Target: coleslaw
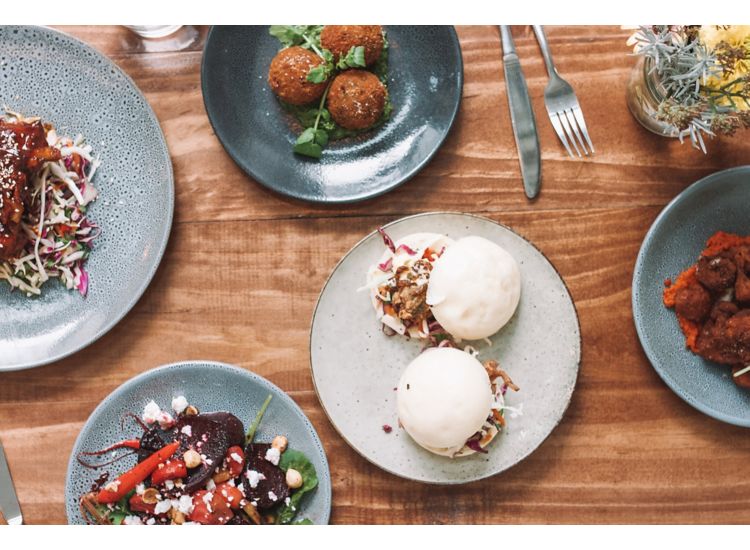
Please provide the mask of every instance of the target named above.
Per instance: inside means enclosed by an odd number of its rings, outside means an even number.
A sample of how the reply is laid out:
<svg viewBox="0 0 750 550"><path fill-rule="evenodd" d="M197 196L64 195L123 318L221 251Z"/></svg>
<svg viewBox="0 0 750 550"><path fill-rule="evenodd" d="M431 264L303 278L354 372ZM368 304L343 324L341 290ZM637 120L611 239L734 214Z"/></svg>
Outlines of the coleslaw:
<svg viewBox="0 0 750 550"><path fill-rule="evenodd" d="M22 222L22 228L28 239L22 251L17 258L0 262L0 279L30 296L40 295L46 282L57 277L68 290L76 290L84 296L88 293L89 279L85 266L93 247L93 242L101 233L99 226L88 218L87 206L97 198L98 192L91 182L100 164L99 160L93 157L92 148L80 134L73 138L58 135L52 125L45 125L48 145L60 149L61 159L54 162L47 162L32 180L30 207L27 211ZM38 117L27 118L6 108L7 120L29 123L39 121Z"/></svg>

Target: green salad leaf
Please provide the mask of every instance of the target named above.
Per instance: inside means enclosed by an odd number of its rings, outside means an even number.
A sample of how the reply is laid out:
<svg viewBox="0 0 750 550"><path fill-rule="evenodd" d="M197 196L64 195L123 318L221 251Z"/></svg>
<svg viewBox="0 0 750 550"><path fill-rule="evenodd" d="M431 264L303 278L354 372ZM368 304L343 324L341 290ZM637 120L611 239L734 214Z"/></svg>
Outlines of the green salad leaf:
<svg viewBox="0 0 750 550"><path fill-rule="evenodd" d="M323 28L323 25L271 25L269 31L270 34L279 40L284 48L299 45L310 49L313 43L318 48L320 41L320 34Z"/></svg>
<svg viewBox="0 0 750 550"><path fill-rule="evenodd" d="M340 58L336 66L337 69L344 70L351 68L362 68L366 67L365 58L365 48L362 46L352 46L345 56Z"/></svg>
<svg viewBox="0 0 750 550"><path fill-rule="evenodd" d="M291 494L289 504L285 504L278 512L277 523L282 524L290 524L296 516L302 497L317 487L318 483L318 479L314 466L302 452L290 449L287 449L282 455L278 466L285 472L291 468L298 471L302 475L303 485ZM311 524L310 520L303 520L295 524Z"/></svg>
<svg viewBox="0 0 750 550"><path fill-rule="evenodd" d="M250 427L246 436L246 444L251 444L253 441L256 433L264 414L272 399L272 395L269 394L257 414L253 422Z"/></svg>

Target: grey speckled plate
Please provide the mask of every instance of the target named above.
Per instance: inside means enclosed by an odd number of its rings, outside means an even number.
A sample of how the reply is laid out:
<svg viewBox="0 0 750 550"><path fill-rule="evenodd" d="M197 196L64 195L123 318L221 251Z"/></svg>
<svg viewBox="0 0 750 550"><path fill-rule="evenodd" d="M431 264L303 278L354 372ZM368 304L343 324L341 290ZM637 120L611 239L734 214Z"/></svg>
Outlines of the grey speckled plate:
<svg viewBox="0 0 750 550"><path fill-rule="evenodd" d="M318 487L303 499L298 518L308 518L316 524L327 524L330 516L331 502L331 479L325 452L314 428L297 404L279 388L257 374L226 364L207 361L188 361L169 365L148 371L130 380L115 390L96 408L82 429L76 441L69 461L66 479L65 500L67 517L70 524L84 524L78 508L79 497L89 491L93 482L101 472L82 467L75 458L80 452L100 449L122 439L139 436L142 431L133 421L126 422L123 430L120 426L123 415L130 412L140 415L145 405L152 399L164 409L169 410L172 398L182 394L201 411L227 411L237 415L247 429L267 396L272 393L273 398L264 416L257 434L257 441L269 441L275 436L281 434L288 437L290 447L304 453L314 465L319 481ZM134 459L125 459L108 467L113 477L134 464Z"/></svg>
<svg viewBox="0 0 750 550"><path fill-rule="evenodd" d="M632 305L635 324L642 346L657 373L678 396L700 411L719 420L744 427L750 427L750 392L737 387L732 381L730 368L711 363L692 353L685 347L684 338L673 310L664 307L662 299L665 278L673 278L696 261L710 236L719 230L746 235L750 234L750 219L747 212L747 206L750 199L750 166L744 166L715 173L694 183L674 199L659 215L645 237L635 267L632 286Z"/></svg>
<svg viewBox="0 0 750 550"><path fill-rule="evenodd" d="M276 100L267 83L269 63L280 48L278 40L268 34L268 26L220 26L212 28L207 38L202 67L202 86L206 111L217 136L236 163L255 180L273 190L297 199L316 202L335 203L358 201L385 193L411 178L427 164L444 140L455 118L461 98L463 79L461 49L453 26L385 26L389 42L389 91L394 107L391 119L383 126L365 135L329 144L319 161L295 155L291 150L297 136L294 123Z"/></svg>
<svg viewBox="0 0 750 550"><path fill-rule="evenodd" d="M103 229L87 265L90 276L89 295L84 298L77 292L66 291L56 280L46 284L41 298L28 298L0 281L0 303L3 313L0 323L0 371L26 368L52 362L80 350L107 332L130 310L147 287L157 268L167 243L171 226L174 196L171 160L159 124L147 102L131 80L115 65L96 50L65 34L45 28L0 26L0 104L29 116L38 116L55 125L60 135L84 135L103 163L93 179L100 196L88 211L90 216Z"/></svg>
<svg viewBox="0 0 750 550"><path fill-rule="evenodd" d="M491 443L488 454L452 459L435 455L419 447L398 425L394 388L407 364L420 353L423 343L385 335L375 317L368 293L356 291L364 284L366 270L383 252L382 239L374 232L357 244L337 265L321 293L313 318L310 343L313 378L319 398L333 425L350 445L370 462L397 476L430 483L453 484L475 481L501 472L524 459L542 443L562 419L575 386L581 354L580 330L576 311L566 286L553 266L538 249L510 229L485 218L460 213L429 213L404 218L386 226L386 230L394 240L415 232L443 233L453 238L476 235L489 239L508 250L519 263L522 276L521 300L513 320L491 339L492 345L473 343L480 352L480 360L497 359L522 390L505 396L508 404L522 409L522 415L508 418L508 428ZM395 427L389 435L382 430L384 423Z"/></svg>

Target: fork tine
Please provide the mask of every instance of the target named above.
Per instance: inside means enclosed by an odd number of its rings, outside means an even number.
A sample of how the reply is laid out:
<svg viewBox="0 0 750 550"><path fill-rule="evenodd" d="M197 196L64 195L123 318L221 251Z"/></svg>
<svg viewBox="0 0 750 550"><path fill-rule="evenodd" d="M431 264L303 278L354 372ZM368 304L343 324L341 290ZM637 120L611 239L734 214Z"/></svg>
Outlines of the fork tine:
<svg viewBox="0 0 750 550"><path fill-rule="evenodd" d="M566 134L572 143L575 150L579 158L582 156L579 149L567 119L563 111L556 114L558 115Z"/></svg>
<svg viewBox="0 0 750 550"><path fill-rule="evenodd" d="M572 110L572 111L585 138L591 152L594 153L594 148L590 139L589 134L587 130L586 124L580 106L576 105Z"/></svg>
<svg viewBox="0 0 750 550"><path fill-rule="evenodd" d="M580 134L577 122L575 118L571 109L565 111L565 115L575 135L575 136L583 151L584 155L588 156L589 152Z"/></svg>
<svg viewBox="0 0 750 550"><path fill-rule="evenodd" d="M556 113L549 111L548 113L551 122L559 138L562 142L570 157L574 156L570 148L561 124Z"/></svg>

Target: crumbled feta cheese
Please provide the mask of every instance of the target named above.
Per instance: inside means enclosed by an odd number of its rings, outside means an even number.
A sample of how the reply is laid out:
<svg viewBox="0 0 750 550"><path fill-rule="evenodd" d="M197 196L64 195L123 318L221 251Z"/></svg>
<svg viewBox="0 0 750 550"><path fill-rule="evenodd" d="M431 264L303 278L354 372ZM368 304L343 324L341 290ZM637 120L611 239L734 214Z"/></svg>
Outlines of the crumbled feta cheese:
<svg viewBox="0 0 750 550"><path fill-rule="evenodd" d="M280 452L277 448L271 447L266 450L265 459L269 462L275 465L279 465L280 456Z"/></svg>
<svg viewBox="0 0 750 550"><path fill-rule="evenodd" d="M140 483L135 486L136 494L141 495L143 495L145 491L145 484L144 483Z"/></svg>
<svg viewBox="0 0 750 550"><path fill-rule="evenodd" d="M245 484L241 483L237 485L238 490L244 495L245 495L244 485Z"/></svg>
<svg viewBox="0 0 750 550"><path fill-rule="evenodd" d="M155 518L149 518L146 523L149 525L154 525L156 522Z"/></svg>
<svg viewBox="0 0 750 550"><path fill-rule="evenodd" d="M190 425L186 425L182 427L181 432L183 434L189 437L193 436L192 435L192 429Z"/></svg>
<svg viewBox="0 0 750 550"><path fill-rule="evenodd" d="M272 491L269 491L268 494L268 498L273 501L277 501L278 499L277 495Z"/></svg>
<svg viewBox="0 0 750 550"><path fill-rule="evenodd" d="M238 453L234 452L230 454L230 458L236 462L238 463L242 463L243 461L242 457L238 454Z"/></svg>
<svg viewBox="0 0 750 550"><path fill-rule="evenodd" d="M147 424L152 424L156 422L158 418L161 413L161 409L152 399L144 408L142 417L143 421Z"/></svg>
<svg viewBox="0 0 750 550"><path fill-rule="evenodd" d="M173 418L169 413L162 411L159 415L157 419L159 424L162 429L166 430L174 426L175 422Z"/></svg>
<svg viewBox="0 0 750 550"><path fill-rule="evenodd" d="M165 480L165 488L168 490L172 490L174 487L175 486L174 481L170 480Z"/></svg>
<svg viewBox="0 0 750 550"><path fill-rule="evenodd" d="M123 520L122 524L125 525L143 525L143 523L140 517L138 516L126 516Z"/></svg>
<svg viewBox="0 0 750 550"><path fill-rule="evenodd" d="M192 496L188 495L182 495L178 500L177 509L184 514L189 515L194 509Z"/></svg>
<svg viewBox="0 0 750 550"><path fill-rule="evenodd" d="M157 502L154 509L154 513L158 515L163 514L169 511L172 507L172 502L166 499Z"/></svg>
<svg viewBox="0 0 750 550"><path fill-rule="evenodd" d="M209 491L212 491L216 489L216 485L213 479L209 479L206 485L206 489Z"/></svg>
<svg viewBox="0 0 750 550"><path fill-rule="evenodd" d="M264 475L254 470L248 470L245 474L247 478L251 488L257 488L260 481L266 479Z"/></svg>
<svg viewBox="0 0 750 550"><path fill-rule="evenodd" d="M289 498L291 497L286 497L284 501L284 502L286 506L290 506L291 499Z"/></svg>
<svg viewBox="0 0 750 550"><path fill-rule="evenodd" d="M188 407L188 402L184 396L180 395L180 396L173 398L172 401L171 406L175 413L179 415Z"/></svg>
<svg viewBox="0 0 750 550"><path fill-rule="evenodd" d="M213 460L209 458L206 458L205 460L206 464L210 465L209 466L213 464Z"/></svg>
<svg viewBox="0 0 750 550"><path fill-rule="evenodd" d="M212 494L214 493L208 492L202 497L202 499L205 504L209 504L213 499L214 495Z"/></svg>

